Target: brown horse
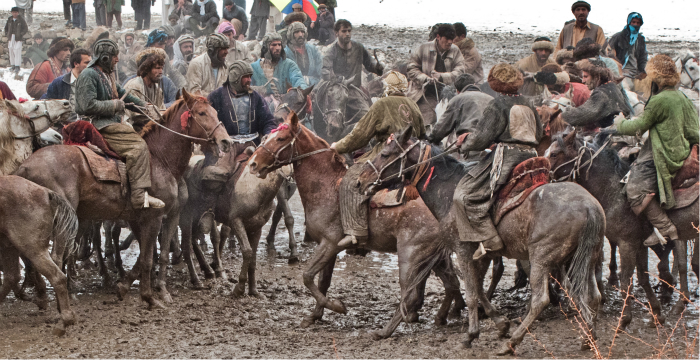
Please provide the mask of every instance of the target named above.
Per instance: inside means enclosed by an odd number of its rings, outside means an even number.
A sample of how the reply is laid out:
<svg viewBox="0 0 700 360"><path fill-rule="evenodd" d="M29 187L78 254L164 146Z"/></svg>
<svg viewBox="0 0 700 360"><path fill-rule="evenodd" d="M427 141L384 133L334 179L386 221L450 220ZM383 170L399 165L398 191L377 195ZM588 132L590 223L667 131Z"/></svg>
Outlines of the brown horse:
<svg viewBox="0 0 700 360"><path fill-rule="evenodd" d="M533 191L520 206L505 214L496 227L505 245L503 250L489 254L490 257L501 256L522 260L529 260L531 264L530 278L532 293L530 310L509 341L503 344L498 354L512 353L536 318L549 303L548 286L550 274L562 270L570 262L563 285L568 285L568 293L578 308L593 338L595 338L596 315L601 298L595 275L595 267L602 257L605 218L602 207L585 189L575 184L545 184ZM478 246L476 242L460 242L452 206L453 195L460 180L469 171L469 167L446 155L436 146L431 147L429 155L423 149L426 143L410 138L412 132L407 128L371 161L372 167L368 162L358 180L358 185L363 192L370 193L400 182L401 177L393 175L402 171L408 179L414 172L412 166L422 158L427 158L428 166L432 168L428 176L422 175L416 187L430 210L440 222L441 228L446 229L446 236L455 244L466 289L466 298L469 311L469 327L467 340L464 345L470 347L473 340L479 336L479 323L477 305L480 300L488 316L494 320L501 336L505 336L509 328L509 323L488 300L483 291L483 277L488 264L488 258L473 262L472 257ZM585 338L583 346L589 346Z"/></svg>
<svg viewBox="0 0 700 360"><path fill-rule="evenodd" d="M316 306L311 315L302 321L301 327L307 327L322 317L325 308L343 315L346 311L345 305L338 299L330 299L325 295L330 285L337 254L346 248L336 245L343 238L338 197L338 184L346 172L345 162L334 152L330 151L328 143L300 124L293 112L276 132L272 133L254 153L248 164L251 173L263 178L287 164L293 164L294 175L305 212L307 232L318 243L309 266L303 275L303 281L316 300ZM457 312L464 308L458 282L450 257L451 251L442 240L443 235L437 222L419 198L399 207L370 209L368 249L376 251L398 253L401 293L401 302L392 319L380 332L371 333L376 339L389 337L402 321L417 321L417 309L422 307L424 286L430 271L434 270L444 283L446 296L436 317L436 323L445 323L453 298ZM314 277L320 272L318 287L314 282Z"/></svg>
<svg viewBox="0 0 700 360"><path fill-rule="evenodd" d="M61 269L65 255L73 250L78 223L75 211L62 197L52 191L17 176L0 176L0 248L0 260L5 276L5 280L0 287L0 303L12 289L18 294L20 276L19 259L20 255L29 259L37 271L48 279L55 291L58 309L62 320L53 331L58 336L65 334L65 328L75 323L75 314L70 308L67 286L67 279Z"/></svg>
<svg viewBox="0 0 700 360"><path fill-rule="evenodd" d="M24 162L16 174L53 190L68 200L81 220L110 220L127 219L135 236L140 242L140 253L135 265L118 284L118 296L123 299L135 279L140 279L141 298L148 303L150 308L164 306L152 294L150 273L152 267L155 242L163 224L161 249L169 249L170 240L177 229L179 205L178 200L178 182L186 168L195 142L203 144L203 148L218 155L222 151L228 152L231 145L229 136L217 118L216 111L210 106L205 98L191 96L183 89L183 97L174 103L163 115L163 124L152 122L147 125L142 133L151 153L152 186L148 191L167 204L164 209L152 209L132 210L129 200L121 195L121 184L96 181L93 174L80 149L74 146L53 146L41 149ZM161 251L160 273L157 285L161 298L167 302L172 300L165 287L165 279L168 251ZM190 117L182 116L188 110ZM168 215L164 224L163 215Z"/></svg>

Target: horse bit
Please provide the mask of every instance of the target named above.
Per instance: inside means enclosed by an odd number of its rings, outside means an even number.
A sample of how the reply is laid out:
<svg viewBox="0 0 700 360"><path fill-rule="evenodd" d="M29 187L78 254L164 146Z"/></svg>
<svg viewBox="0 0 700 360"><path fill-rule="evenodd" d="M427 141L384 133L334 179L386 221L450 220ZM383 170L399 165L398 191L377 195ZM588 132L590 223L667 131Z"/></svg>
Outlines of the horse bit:
<svg viewBox="0 0 700 360"><path fill-rule="evenodd" d="M272 151L265 146L266 139L264 138L258 147L263 149L269 153L274 157L274 162L270 167L284 166L313 155L331 150L330 148L326 148L320 149L307 153L296 156L293 155L296 153L296 149L294 146L297 139L298 134L300 134L302 130L300 126L297 132L292 134L293 138L291 142L287 143L275 152ZM289 159L280 161L280 156L281 152L288 148L289 146L291 149L291 151Z"/></svg>

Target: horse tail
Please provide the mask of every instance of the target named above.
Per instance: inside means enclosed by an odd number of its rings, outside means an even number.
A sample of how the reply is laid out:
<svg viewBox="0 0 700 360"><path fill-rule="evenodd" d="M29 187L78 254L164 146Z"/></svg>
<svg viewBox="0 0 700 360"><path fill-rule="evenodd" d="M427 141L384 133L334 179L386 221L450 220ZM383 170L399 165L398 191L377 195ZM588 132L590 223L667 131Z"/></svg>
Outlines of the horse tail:
<svg viewBox="0 0 700 360"><path fill-rule="evenodd" d="M54 257L54 261L60 260L64 261L76 254L77 248L75 240L78 229L78 218L76 213L67 200L53 191L49 191L49 200L53 213L53 227L52 234L53 242L52 257ZM59 260L55 256L63 256Z"/></svg>
<svg viewBox="0 0 700 360"><path fill-rule="evenodd" d="M580 234L578 246L571 260L567 275L567 290L569 298L574 302L583 318L588 324L592 319L592 311L588 304L590 280L593 275L594 270L590 263L598 256L596 253L598 248L602 241L602 237L600 235L604 232L605 220L600 211L593 207L587 208L587 221L583 230Z"/></svg>

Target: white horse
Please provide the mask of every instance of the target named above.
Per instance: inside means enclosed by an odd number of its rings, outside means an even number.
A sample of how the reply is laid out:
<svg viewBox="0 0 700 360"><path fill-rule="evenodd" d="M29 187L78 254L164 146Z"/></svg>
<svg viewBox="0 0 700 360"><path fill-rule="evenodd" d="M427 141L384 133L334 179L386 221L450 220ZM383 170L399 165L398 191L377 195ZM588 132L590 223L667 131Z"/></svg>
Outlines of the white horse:
<svg viewBox="0 0 700 360"><path fill-rule="evenodd" d="M67 121L72 112L71 107L68 100L49 100L29 101L21 104L16 101L2 100L0 104L0 175L8 175L14 172L24 160L30 156L33 151L33 138L47 131L54 123ZM45 144L55 143L61 135L54 131L44 135Z"/></svg>
<svg viewBox="0 0 700 360"><path fill-rule="evenodd" d="M700 92L700 67L698 58L691 50L685 50L685 52L675 59L676 66L677 70L680 74L680 87L692 90L697 94Z"/></svg>

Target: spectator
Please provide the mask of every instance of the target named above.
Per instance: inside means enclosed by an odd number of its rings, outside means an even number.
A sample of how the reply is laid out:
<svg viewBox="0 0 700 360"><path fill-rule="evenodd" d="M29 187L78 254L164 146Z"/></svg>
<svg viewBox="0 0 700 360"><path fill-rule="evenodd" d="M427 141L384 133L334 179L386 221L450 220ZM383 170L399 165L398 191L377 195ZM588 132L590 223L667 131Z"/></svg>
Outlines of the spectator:
<svg viewBox="0 0 700 360"><path fill-rule="evenodd" d="M48 59L47 52L49 48L49 43L43 39L43 37L40 32L36 32L34 36L34 42L27 50L25 56L31 60L33 66L38 64Z"/></svg>
<svg viewBox="0 0 700 360"><path fill-rule="evenodd" d="M193 6L191 0L178 0L176 5L170 14L170 17L175 16L177 19L177 24L183 27L183 29L187 27L188 21L192 13L192 8Z"/></svg>
<svg viewBox="0 0 700 360"><path fill-rule="evenodd" d="M267 26L268 17L270 16L270 4L268 0L253 0L254 2L250 12L251 16L250 25L250 31L248 35L248 40L256 40L261 41L265 33Z"/></svg>
<svg viewBox="0 0 700 360"><path fill-rule="evenodd" d="M5 35L8 39L8 44L11 70L18 73L20 69L22 58L22 48L24 35L28 32L28 28L26 22L20 14L20 8L14 6L11 10L11 15L8 19L4 29Z"/></svg>
<svg viewBox="0 0 700 360"><path fill-rule="evenodd" d="M170 22L167 15L172 13L172 12L176 7L177 5L175 0L162 0L162 10L161 15L162 25L166 25Z"/></svg>
<svg viewBox="0 0 700 360"><path fill-rule="evenodd" d="M319 45L327 45L335 41L336 37L334 29L335 21L334 15L330 12L325 4L322 4L318 6L319 14L316 22L312 22L310 26L312 28L318 27L318 34L317 38L319 41Z"/></svg>
<svg viewBox="0 0 700 360"><path fill-rule="evenodd" d="M93 4L95 11L95 15L96 25L99 26L106 26L106 9L105 0L94 0Z"/></svg>
<svg viewBox="0 0 700 360"><path fill-rule="evenodd" d="M144 48L144 44L136 40L134 32L128 32L122 35L119 48L119 60L117 67L120 79L126 79L136 74L136 69L131 69L129 65L136 55Z"/></svg>
<svg viewBox="0 0 700 360"><path fill-rule="evenodd" d="M15 0L16 6L19 10L19 14L25 21L30 26L33 22L33 2L36 0Z"/></svg>
<svg viewBox="0 0 700 360"><path fill-rule="evenodd" d="M520 60L515 64L515 68L524 73L530 73L530 75L539 71L544 65L556 63L551 57L554 49L554 45L548 37L537 37L531 47L533 53L529 56ZM527 76L526 77L519 93L528 96L534 96L542 93L545 85L536 83L531 76Z"/></svg>
<svg viewBox="0 0 700 360"><path fill-rule="evenodd" d="M27 93L33 98L38 99L42 97L46 92L50 83L56 78L67 73L70 70L66 64L70 57L71 52L74 50L75 46L71 40L64 37L58 37L53 40L47 53L49 59L41 63L35 67L29 77L26 87Z"/></svg>
<svg viewBox="0 0 700 360"><path fill-rule="evenodd" d="M587 18L591 9L590 4L585 1L577 1L571 6L571 10L575 17L575 21L567 22L560 33L555 51L558 51L569 46L577 46L577 43L584 38L589 38L593 40L602 47L605 41L605 37L603 29L598 25L588 22Z"/></svg>
<svg viewBox="0 0 700 360"><path fill-rule="evenodd" d="M135 19L137 23L135 29L135 30L150 29L151 7L156 0L131 0L131 6L135 13Z"/></svg>
<svg viewBox="0 0 700 360"><path fill-rule="evenodd" d="M85 4L85 0L72 0L72 4L71 6L72 10L73 24L73 28L78 28L85 32L86 28L86 21ZM121 0L116 0L119 1Z"/></svg>
<svg viewBox="0 0 700 360"><path fill-rule="evenodd" d="M195 37L198 37L214 33L219 23L219 18L215 2L212 0L197 0L193 5L191 18L188 21L190 30L193 32Z"/></svg>
<svg viewBox="0 0 700 360"><path fill-rule="evenodd" d="M174 58L172 63L172 67L179 72L184 76L186 76L189 64L193 57L193 51L194 39L189 35L185 34L180 36L176 41L174 45Z"/></svg>
<svg viewBox="0 0 700 360"><path fill-rule="evenodd" d="M465 73L471 75L477 85L483 83L483 74L482 59L472 39L467 37L467 31L466 26L460 22L454 24L456 35L454 43L460 50L465 60Z"/></svg>
<svg viewBox="0 0 700 360"><path fill-rule="evenodd" d="M117 31L121 30L122 26L122 21L121 17L122 7L124 4L123 0L105 0L106 18L106 26L111 29L113 18L116 18L117 24Z"/></svg>
<svg viewBox="0 0 700 360"><path fill-rule="evenodd" d="M4 99L9 100L17 100L15 96L11 90L4 81L0 81L0 100Z"/></svg>
<svg viewBox="0 0 700 360"><path fill-rule="evenodd" d="M92 58L87 50L81 48L73 52L70 57L70 63L71 71L68 73L53 80L49 86L46 93L42 98L47 99L72 99L72 86L80 74L87 66L90 62Z"/></svg>
<svg viewBox="0 0 700 360"><path fill-rule="evenodd" d="M248 26L248 21L246 13L244 8L239 7L233 3L233 0L224 0L223 17L225 20L230 21L233 19L237 19L242 23L242 28L237 32L238 36L243 35L247 32Z"/></svg>
<svg viewBox="0 0 700 360"><path fill-rule="evenodd" d="M643 20L642 15L636 12L631 12L627 18L627 26L621 31L612 36L608 44L612 49L615 57L622 65L622 74L624 77L622 85L627 90L634 91L636 82L646 79L646 73L645 68L647 61L647 54L645 38L640 32L640 28L643 24Z"/></svg>
<svg viewBox="0 0 700 360"><path fill-rule="evenodd" d="M231 23L223 21L217 28L217 32L222 34L229 38L230 45L226 59L226 65L231 64L237 60L242 60L248 63L252 62L253 59L247 46L236 40L236 32L234 28Z"/></svg>
<svg viewBox="0 0 700 360"><path fill-rule="evenodd" d="M71 27L72 22L71 15L71 8L72 0L63 0L63 2L64 20L66 20L65 27Z"/></svg>

